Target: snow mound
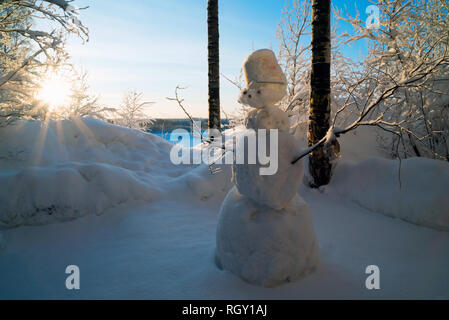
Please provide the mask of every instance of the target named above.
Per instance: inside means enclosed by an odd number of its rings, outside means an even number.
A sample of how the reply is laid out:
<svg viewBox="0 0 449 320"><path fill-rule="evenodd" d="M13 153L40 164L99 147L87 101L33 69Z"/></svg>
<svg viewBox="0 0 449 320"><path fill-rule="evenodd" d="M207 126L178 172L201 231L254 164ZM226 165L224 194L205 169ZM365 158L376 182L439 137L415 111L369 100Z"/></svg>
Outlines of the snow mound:
<svg viewBox="0 0 449 320"><path fill-rule="evenodd" d="M192 193L194 197L202 201L209 200L213 200L218 203L224 199L227 193L233 186L231 178L232 173L231 170L231 165L215 165L210 169L208 165L202 164L194 168L193 168L183 175L173 181L172 186L169 190L178 194L182 194L186 192ZM211 173L212 168L218 172L216 173Z"/></svg>
<svg viewBox="0 0 449 320"><path fill-rule="evenodd" d="M153 171L158 172L153 168L162 164L158 160L167 159L172 145L160 137L140 131L117 126L92 118L74 118L70 120L52 121L45 123L37 121L19 121L14 125L0 128L0 168L5 169L21 169L27 166L37 166L42 167L70 161L75 162L98 162L105 163L131 170L148 172Z"/></svg>
<svg viewBox="0 0 449 320"><path fill-rule="evenodd" d="M326 190L336 193L353 201L370 210L382 213L389 216L402 219L415 224L449 232L449 163L442 161L423 158L411 158L400 161L377 158L371 158L358 163L348 162L342 162L338 164L330 183Z"/></svg>
<svg viewBox="0 0 449 320"><path fill-rule="evenodd" d="M300 196L296 195L292 202L282 210L275 210L271 208L257 203L239 193L235 186L227 195L220 210L218 222L216 239L217 243L216 252L217 265L239 276L248 282L269 287L275 286L287 281L294 281L313 270L317 265L319 252L311 215L307 206Z"/></svg>
<svg viewBox="0 0 449 320"><path fill-rule="evenodd" d="M101 163L87 164L69 163L50 167L34 167L26 168L13 175L1 178L0 194L0 227L13 227L21 225L35 225L68 220L88 214L100 214L107 209L125 202L135 200L150 202L161 195L160 191L144 181L137 175L125 169Z"/></svg>
<svg viewBox="0 0 449 320"><path fill-rule="evenodd" d="M0 128L0 185L0 229L25 225L31 225L62 221L90 214L101 214L107 209L127 202L138 201L149 202L162 197L161 185L168 177L179 175L179 171L184 172L185 168L173 166L169 160L169 153L172 145L161 138L154 135L113 125L102 121L90 118L75 118L70 120L50 121L45 124L35 121L21 121L11 126Z"/></svg>

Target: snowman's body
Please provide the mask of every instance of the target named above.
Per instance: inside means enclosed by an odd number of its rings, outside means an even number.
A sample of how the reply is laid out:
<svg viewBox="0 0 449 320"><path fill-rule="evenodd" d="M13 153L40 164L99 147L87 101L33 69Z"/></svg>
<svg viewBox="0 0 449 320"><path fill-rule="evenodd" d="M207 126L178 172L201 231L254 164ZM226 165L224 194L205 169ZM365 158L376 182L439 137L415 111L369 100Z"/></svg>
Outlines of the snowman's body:
<svg viewBox="0 0 449 320"><path fill-rule="evenodd" d="M307 206L297 192L303 176L303 163L299 162L293 165L291 163L299 149L298 141L289 133L290 124L287 114L274 105L285 96L286 79L272 51L265 49L253 52L244 63L244 70L248 86L239 96L239 102L254 108L245 119L246 128L255 130L262 129L277 129L278 171L273 175L260 175L260 168L264 166L257 160L255 164L233 164L233 179L236 185L227 195L220 210L217 232L217 246L216 257L219 265L252 283L271 287L286 281L292 281L314 269L318 261L318 248L310 213ZM266 144L271 139L266 136Z"/></svg>
<svg viewBox="0 0 449 320"><path fill-rule="evenodd" d="M253 110L249 112L245 119L245 124L246 128L255 130L260 129L277 129L280 131L288 132L290 128L290 122L288 117L286 113L278 108L274 106L272 107L267 107Z"/></svg>

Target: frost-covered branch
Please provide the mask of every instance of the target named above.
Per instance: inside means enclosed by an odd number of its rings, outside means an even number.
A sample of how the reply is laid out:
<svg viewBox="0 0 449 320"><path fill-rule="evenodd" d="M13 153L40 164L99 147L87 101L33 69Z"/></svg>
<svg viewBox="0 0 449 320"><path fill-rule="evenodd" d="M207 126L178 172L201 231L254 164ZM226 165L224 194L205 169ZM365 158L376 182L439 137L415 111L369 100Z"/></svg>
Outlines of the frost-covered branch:
<svg viewBox="0 0 449 320"><path fill-rule="evenodd" d="M140 123L151 121L145 110L146 107L155 103L153 102L142 101L143 93L135 92L136 91L131 91L124 94L122 102L119 109L116 113L121 117L118 120L119 124L126 127L136 129L141 129Z"/></svg>
<svg viewBox="0 0 449 320"><path fill-rule="evenodd" d="M340 79L346 90L346 99L335 115L334 125L341 112L350 110L355 117L338 132L343 134L360 126L374 126L394 133L393 144L402 144L401 151L405 157L412 155L419 156L428 156L449 160L448 146L449 126L449 29L447 1L423 1L378 0L373 2L380 10L380 29L367 28L358 13L354 16L337 12L337 18L351 24L354 29L354 33L342 35L347 44L362 39L369 39L369 53L358 70L353 73L354 79Z"/></svg>
<svg viewBox="0 0 449 320"><path fill-rule="evenodd" d="M37 108L31 100L32 93L36 90L40 81L40 75L44 74L48 68L55 69L66 63L68 57L65 47L66 35L75 34L84 40L88 40L88 30L79 19L79 11L85 8L79 9L72 5L72 1L56 0L2 0L0 4L0 37L1 41L0 52L0 116L8 115L11 119L11 114L20 115L29 115L29 111ZM38 19L47 22L42 24L34 23ZM10 110L22 108L15 113Z"/></svg>
<svg viewBox="0 0 449 320"><path fill-rule="evenodd" d="M180 87L178 84L175 89L175 96L174 98L166 97L167 100L172 101L176 101L178 105L188 117L190 120L192 124L200 135L201 141L204 142L211 142L203 136L201 128L199 127L198 126L196 122L193 118L189 113L186 108L183 104L184 103L184 99L180 98L178 91L179 90L184 90L188 87Z"/></svg>
<svg viewBox="0 0 449 320"><path fill-rule="evenodd" d="M184 99L180 97L179 92L177 91L186 89L186 87L182 87L178 85L175 89L175 98L167 97L165 98L170 101L175 101L191 121L192 125L199 134L200 135L201 143L209 145L215 148L220 149L220 154L215 161L209 164L209 170L211 174L215 174L221 171L221 169L212 167L216 164L217 160L218 161L223 157L224 157L227 151L224 143L220 143L209 138L204 137L201 129L193 118L189 113L184 105ZM216 132L216 133L221 135L221 132Z"/></svg>
<svg viewBox="0 0 449 320"><path fill-rule="evenodd" d="M310 75L310 48L311 20L311 5L310 1L302 0L293 0L290 6L287 5L281 14L281 20L279 24L276 36L280 44L278 55L279 62L283 69L288 81L287 96L281 104L286 111L290 111L302 104L302 109L307 109L308 86L308 82Z"/></svg>

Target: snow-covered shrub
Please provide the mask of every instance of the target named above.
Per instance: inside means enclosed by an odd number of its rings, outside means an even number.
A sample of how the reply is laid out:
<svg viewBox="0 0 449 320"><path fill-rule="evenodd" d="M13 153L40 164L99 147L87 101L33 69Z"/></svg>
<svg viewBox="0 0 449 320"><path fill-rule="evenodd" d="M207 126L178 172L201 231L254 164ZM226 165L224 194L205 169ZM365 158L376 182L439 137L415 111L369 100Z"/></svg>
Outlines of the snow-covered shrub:
<svg viewBox="0 0 449 320"><path fill-rule="evenodd" d="M134 91L129 92L125 93L121 105L117 111L118 119L113 121L119 125L124 126L128 128L138 129L142 129L142 125L152 121L145 109L154 102L148 102L142 101L143 93L139 93Z"/></svg>
<svg viewBox="0 0 449 320"><path fill-rule="evenodd" d="M369 42L368 54L363 60L361 66L353 69L350 82L342 80L351 96L342 109L351 108L357 117L352 128L362 125L376 126L389 134L389 139L383 141L384 147L388 149L394 157L407 157L411 156L426 157L449 160L449 127L448 123L449 89L448 81L449 69L449 19L449 7L445 1L431 1L419 0L415 1L377 0L372 3L379 8L380 17L378 29L367 27L358 14L354 17L337 13L337 18L350 23L354 29L353 33L344 35L348 43L367 38Z"/></svg>

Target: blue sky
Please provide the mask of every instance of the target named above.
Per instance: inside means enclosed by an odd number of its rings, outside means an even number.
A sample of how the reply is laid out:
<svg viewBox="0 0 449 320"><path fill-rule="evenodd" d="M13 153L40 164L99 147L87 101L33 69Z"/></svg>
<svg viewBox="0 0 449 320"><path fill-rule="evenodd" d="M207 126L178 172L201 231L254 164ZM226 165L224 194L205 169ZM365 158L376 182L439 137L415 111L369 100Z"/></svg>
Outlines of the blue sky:
<svg viewBox="0 0 449 320"><path fill-rule="evenodd" d="M79 7L90 6L81 12L81 20L90 30L90 40L86 45L73 36L69 41L69 51L75 64L81 66L89 72L92 91L100 95L102 103L109 106L118 106L125 91L134 90L144 92L145 100L156 102L149 111L153 117L185 117L177 104L164 98L174 96L174 90L177 85L189 87L181 93L189 110L193 116L207 116L207 63L206 0L134 0L122 1L100 0L77 0L73 3ZM272 47L277 53L278 44L275 36L282 10L289 1L285 0L220 0L219 4L220 20L220 72L233 79L239 74L242 61L253 50ZM239 89L221 78L221 104L226 112L232 112L238 105L236 101ZM364 1L346 2L346 6L349 12L354 13L355 3L364 19L365 9L369 2ZM355 57L364 51L362 46L344 52ZM342 7L345 1L333 1L333 6Z"/></svg>

